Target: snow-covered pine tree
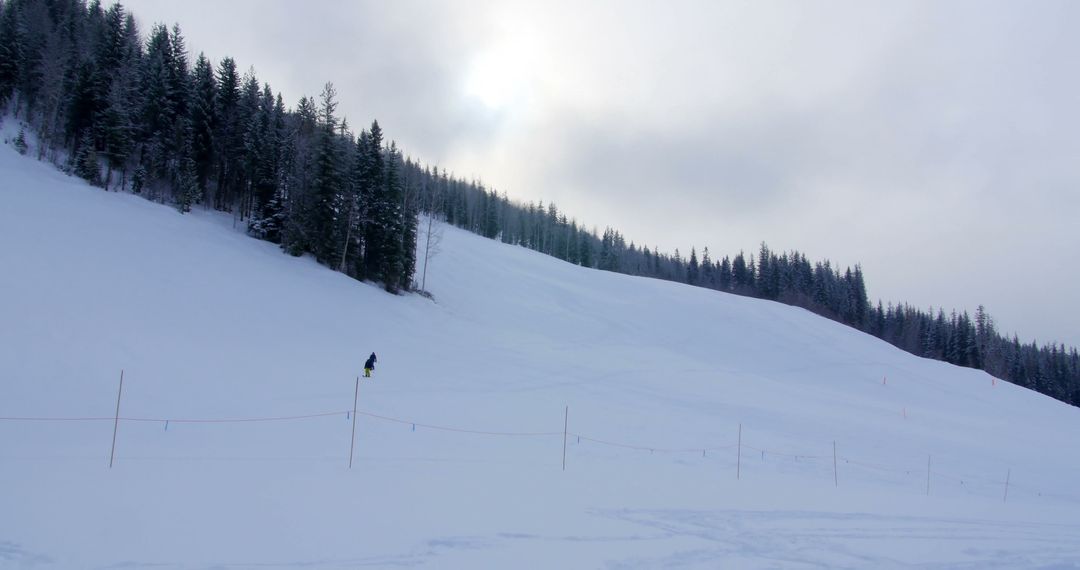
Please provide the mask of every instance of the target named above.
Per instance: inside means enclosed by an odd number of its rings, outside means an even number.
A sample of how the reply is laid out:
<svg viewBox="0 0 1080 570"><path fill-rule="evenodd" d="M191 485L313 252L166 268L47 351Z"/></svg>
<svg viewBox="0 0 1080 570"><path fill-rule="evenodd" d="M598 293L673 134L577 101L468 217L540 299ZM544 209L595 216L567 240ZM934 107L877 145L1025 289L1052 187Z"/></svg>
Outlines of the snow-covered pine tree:
<svg viewBox="0 0 1080 570"><path fill-rule="evenodd" d="M23 155L27 154L28 150L28 146L25 135L25 129L21 127L19 132L13 143L14 147L19 153Z"/></svg>
<svg viewBox="0 0 1080 570"><path fill-rule="evenodd" d="M237 158L238 164L237 177L235 181L238 202L235 214L240 221L246 220L250 217L256 202L255 189L261 155L265 150L266 138L268 133L269 113L270 107L262 102L262 92L253 68L249 68L242 78L239 103L237 107L236 126L239 130L238 137L239 144ZM273 189L265 189L265 197L268 197Z"/></svg>
<svg viewBox="0 0 1080 570"><path fill-rule="evenodd" d="M216 101L217 85L212 65L204 53L200 53L193 67L191 80L192 92L190 112L192 159L194 163L196 183L202 196L209 196L208 184L214 166L215 156Z"/></svg>
<svg viewBox="0 0 1080 570"><path fill-rule="evenodd" d="M367 147L369 143L369 136L366 131L362 131L351 143L347 163L348 171L344 181L343 200L343 209L345 228L342 246L342 255L339 265L339 270L359 279L364 272L363 259L365 251L365 228L368 214L365 199L369 157Z"/></svg>
<svg viewBox="0 0 1080 570"><path fill-rule="evenodd" d="M690 259L687 266L686 282L691 285L699 285L701 276L700 265L697 256L695 247L692 247Z"/></svg>
<svg viewBox="0 0 1080 570"><path fill-rule="evenodd" d="M701 265L701 285L710 288L716 288L716 268L713 263L710 254L709 249L706 245L703 250Z"/></svg>
<svg viewBox="0 0 1080 570"><path fill-rule="evenodd" d="M416 251L418 235L419 199L419 190L410 186L407 182L404 173L404 162L400 151L392 142L391 149L391 159L395 162L398 172L397 176L400 187L399 233L400 245L398 249L401 260L401 273L398 279L398 288L402 290L411 290L417 264Z"/></svg>
<svg viewBox="0 0 1080 570"><path fill-rule="evenodd" d="M743 252L739 252L732 261L732 289L736 292L746 292L752 287L753 281L753 276L747 265Z"/></svg>
<svg viewBox="0 0 1080 570"><path fill-rule="evenodd" d="M594 253L593 246L592 235L587 232L582 232L580 235L580 240L578 245L579 259L580 265L584 267L595 267Z"/></svg>
<svg viewBox="0 0 1080 570"><path fill-rule="evenodd" d="M107 161L108 173L105 185L107 190L111 183L113 170L119 170L123 173L133 145L134 128L128 99L125 95L124 79L118 79L110 84L107 102L99 122L103 138L103 153ZM121 185L126 183L125 176L121 174Z"/></svg>
<svg viewBox="0 0 1080 570"><path fill-rule="evenodd" d="M158 199L159 181L166 180L171 182L171 175L175 170L169 162L175 157L172 148L175 141L173 131L176 121L175 95L172 91L176 86L172 80L173 64L172 44L168 30L164 25L158 24L153 29L147 43L146 54L142 61L140 77L140 90L143 94L139 138L140 148L139 162L146 176L139 187L148 189L148 198Z"/></svg>
<svg viewBox="0 0 1080 570"><path fill-rule="evenodd" d="M311 229L313 239L313 252L319 262L329 265L337 261L342 238L339 234L343 175L342 162L338 149L336 128L337 120L334 114L337 104L336 99L336 91L331 83L327 83L320 97L319 128L316 143L313 184L314 206Z"/></svg>
<svg viewBox="0 0 1080 570"><path fill-rule="evenodd" d="M217 165L217 190L215 194L214 207L219 210L230 209L236 197L238 184L237 180L241 165L239 164L243 143L238 114L240 94L240 78L237 72L235 60L230 57L226 57L219 62L217 73L217 85L214 129L213 133L214 153Z"/></svg>
<svg viewBox="0 0 1080 570"><path fill-rule="evenodd" d="M311 98L304 96L299 100L292 122L289 144L284 147L283 153L285 173L284 178L287 215L282 235L282 246L290 255L299 255L310 249L312 240L309 229L314 208L314 200L311 189L314 176L314 153L318 119L318 113Z"/></svg>
<svg viewBox="0 0 1080 570"><path fill-rule="evenodd" d="M360 197L365 217L364 232L364 251L361 277L381 280L383 271L381 266L383 257L387 248L387 219L392 215L389 211L389 201L386 196L385 171L385 163L382 151L383 132L377 121L373 121L366 137L362 137L365 143L364 148L362 184Z"/></svg>
<svg viewBox="0 0 1080 570"><path fill-rule="evenodd" d="M730 291L732 286L732 267L730 259L726 256L724 256L721 261L718 271L717 281L719 290L724 291Z"/></svg>
<svg viewBox="0 0 1080 570"><path fill-rule="evenodd" d="M249 153L249 160L253 163L251 184L253 196L250 215L263 216L262 211L275 194L279 184L279 179L281 134L278 126L282 120L277 117L277 103L269 85L264 85L262 92L258 99L258 108L252 122Z"/></svg>
<svg viewBox="0 0 1080 570"><path fill-rule="evenodd" d="M272 187L272 193L265 202L261 202L256 212L256 218L250 223L249 228L253 235L275 243L282 243L284 230L288 222L289 212L289 198L288 191L291 178L290 169L292 165L294 149L287 127L287 116L281 95L272 96L269 85L265 85L263 99L272 105L269 115L269 124L265 135L266 143L260 156L259 177L259 193L265 192L264 185Z"/></svg>
<svg viewBox="0 0 1080 570"><path fill-rule="evenodd" d="M74 174L94 185L100 184L100 171L98 163L97 153L94 148L93 139L90 129L86 129L81 137L80 142L75 154L72 159L71 169Z"/></svg>
<svg viewBox="0 0 1080 570"><path fill-rule="evenodd" d="M183 154L187 155L182 161L179 168L178 177L175 190L176 200L178 210L183 214L191 211L192 206L198 201L201 194L199 189L197 180L195 162L190 156L191 152L187 150Z"/></svg>
<svg viewBox="0 0 1080 570"><path fill-rule="evenodd" d="M407 274L408 264L406 253L403 249L403 211L402 203L404 190L401 177L400 155L393 141L387 151L384 167L383 192L381 199L382 203L382 217L373 221L382 228L378 251L379 257L377 278L388 292L396 293L403 289L407 289L411 275ZM415 247L415 234L412 241Z"/></svg>
<svg viewBox="0 0 1080 570"><path fill-rule="evenodd" d="M0 7L0 110L6 110L8 102L17 87L21 69L24 64L24 52L23 47L24 37L19 22L16 6L14 2L1 2Z"/></svg>

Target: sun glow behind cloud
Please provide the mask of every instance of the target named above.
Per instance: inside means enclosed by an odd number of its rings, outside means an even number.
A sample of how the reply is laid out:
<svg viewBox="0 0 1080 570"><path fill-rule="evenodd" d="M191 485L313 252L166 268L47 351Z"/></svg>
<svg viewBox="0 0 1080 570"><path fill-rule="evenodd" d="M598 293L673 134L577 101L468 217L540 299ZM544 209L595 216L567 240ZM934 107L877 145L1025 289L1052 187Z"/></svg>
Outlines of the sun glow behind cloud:
<svg viewBox="0 0 1080 570"><path fill-rule="evenodd" d="M524 22L516 18L505 15L495 21L498 33L494 35L491 42L471 59L464 73L463 92L466 97L481 104L486 110L502 113L522 113L533 103L544 70L543 51L541 43Z"/></svg>
<svg viewBox="0 0 1080 570"><path fill-rule="evenodd" d="M464 89L467 96L477 100L490 110L503 110L524 98L528 91L528 75L522 64L510 54L499 51L494 51L481 54L471 62L465 81Z"/></svg>

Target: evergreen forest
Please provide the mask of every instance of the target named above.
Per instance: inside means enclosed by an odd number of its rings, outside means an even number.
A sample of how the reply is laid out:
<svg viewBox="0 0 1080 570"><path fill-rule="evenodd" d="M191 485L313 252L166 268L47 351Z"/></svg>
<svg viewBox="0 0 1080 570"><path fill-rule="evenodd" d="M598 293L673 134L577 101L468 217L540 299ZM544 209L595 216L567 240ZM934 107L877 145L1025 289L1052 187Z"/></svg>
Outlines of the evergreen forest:
<svg viewBox="0 0 1080 570"><path fill-rule="evenodd" d="M773 252L764 243L756 253L716 257L707 249L669 253L629 241L616 229L589 229L551 203L517 202L477 181L464 180L406 157L375 121L356 132L337 111L337 92L328 82L317 96L304 96L290 106L266 83L228 56L216 61L201 53L192 59L179 25L139 30L135 18L119 4L104 7L99 0L0 0L0 114L29 126L10 145L105 190L129 192L175 206L182 214L198 207L229 213L252 236L278 244L290 256L309 254L329 268L381 286L393 293L422 290L425 276L418 281L418 255L430 256L431 219L586 267L672 281L799 306L875 336L913 354L977 369L1076 406L1080 404L1080 355L1075 347L1022 341L999 332L983 306L974 313L915 308L905 303L870 303L861 267L839 269L827 261L812 262L799 252Z"/></svg>

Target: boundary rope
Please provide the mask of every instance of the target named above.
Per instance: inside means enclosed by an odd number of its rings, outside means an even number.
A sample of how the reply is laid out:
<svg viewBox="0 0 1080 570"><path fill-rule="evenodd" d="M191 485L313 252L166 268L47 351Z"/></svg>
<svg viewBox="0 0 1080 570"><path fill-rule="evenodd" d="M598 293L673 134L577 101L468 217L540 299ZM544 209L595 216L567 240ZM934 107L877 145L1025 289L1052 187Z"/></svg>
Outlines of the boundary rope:
<svg viewBox="0 0 1080 570"><path fill-rule="evenodd" d="M476 435L514 437L546 437L565 436L599 445L636 451L673 454L687 453L702 454L737 448L739 443L712 447L680 448L653 447L605 440L570 431L523 432L478 430L426 423L357 410L356 415L394 423L438 431ZM295 421L352 414L352 409L296 415L225 418L174 418L82 416L67 417L0 416L0 422L57 422L62 423L120 421L145 423L208 424L251 423ZM859 467L911 476L928 473L921 467L907 468L871 463L857 460L844 456L836 456L845 463ZM786 453L768 450L743 443L740 447L769 456L788 458L797 461L831 459L831 456ZM936 470L930 470L930 475L958 482L963 485L967 482L982 485L1004 485L1006 482L973 477L964 477ZM1078 497L1043 491L1022 484L1010 483L1009 488L1040 496L1079 501Z"/></svg>

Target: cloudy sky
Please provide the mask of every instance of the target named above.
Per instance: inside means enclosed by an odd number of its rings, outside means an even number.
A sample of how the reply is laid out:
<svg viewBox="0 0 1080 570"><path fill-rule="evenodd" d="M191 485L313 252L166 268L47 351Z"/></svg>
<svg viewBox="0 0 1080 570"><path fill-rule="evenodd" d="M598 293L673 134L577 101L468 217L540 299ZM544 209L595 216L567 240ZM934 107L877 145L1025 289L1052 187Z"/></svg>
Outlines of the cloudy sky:
<svg viewBox="0 0 1080 570"><path fill-rule="evenodd" d="M338 88L341 112L355 128L376 119L409 155L521 199L550 201L591 227L614 226L630 239L668 252L708 246L714 255L755 251L762 240L775 250L794 249L844 265L862 263L872 298L970 310L984 303L1003 332L1017 332L1024 341L1080 343L1080 304L1074 292L1080 272L1080 239L1074 222L1080 201L1080 2L908 1L598 1L477 2L238 0L220 1L128 0L145 31L153 22L179 23L194 54L203 50L214 62L229 54L294 104L302 94L317 95L328 80Z"/></svg>

